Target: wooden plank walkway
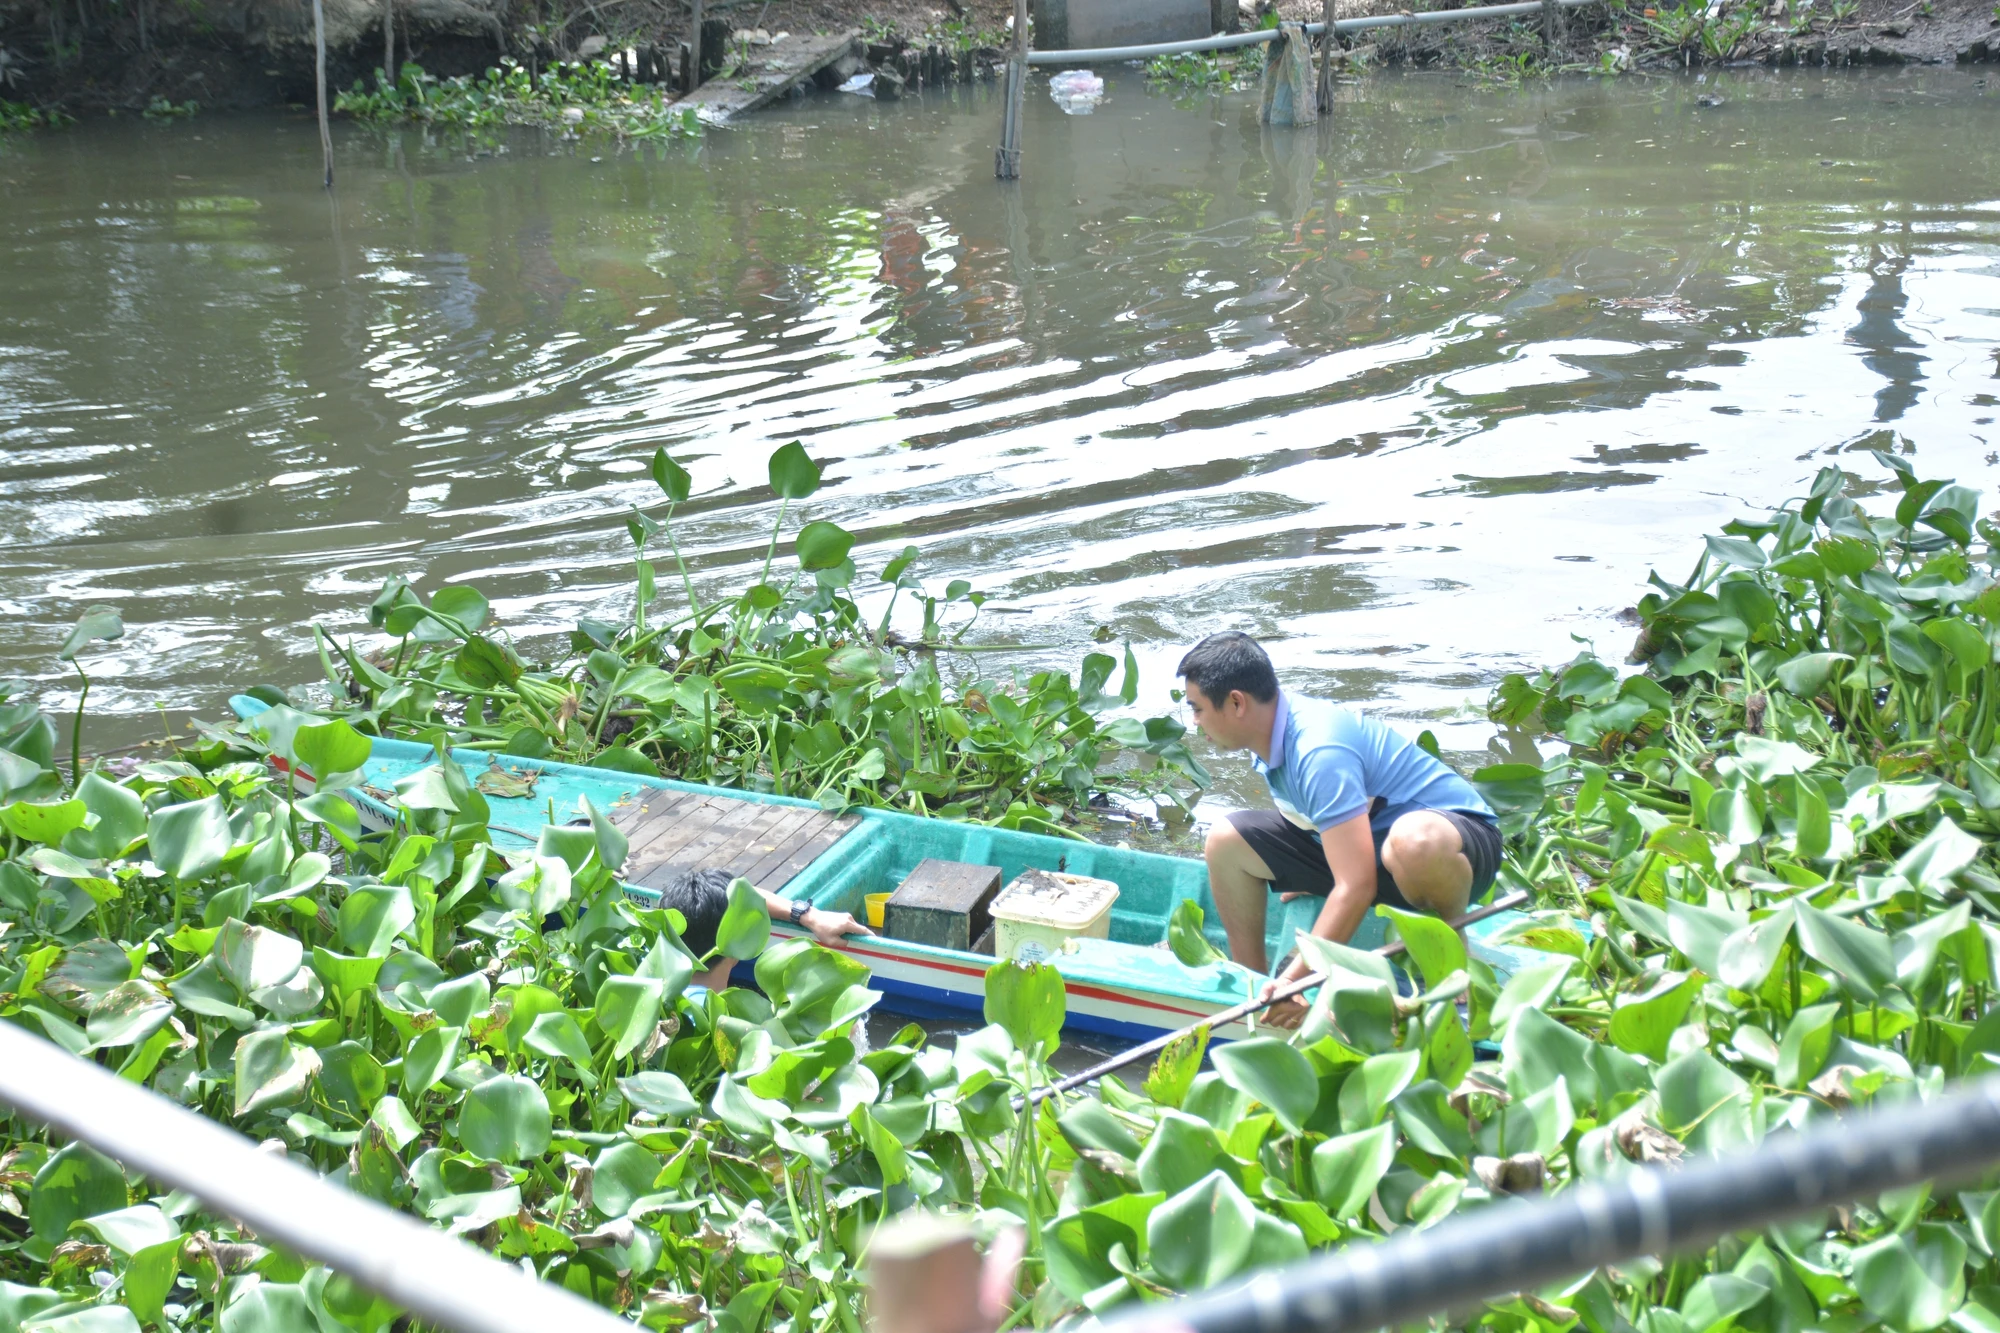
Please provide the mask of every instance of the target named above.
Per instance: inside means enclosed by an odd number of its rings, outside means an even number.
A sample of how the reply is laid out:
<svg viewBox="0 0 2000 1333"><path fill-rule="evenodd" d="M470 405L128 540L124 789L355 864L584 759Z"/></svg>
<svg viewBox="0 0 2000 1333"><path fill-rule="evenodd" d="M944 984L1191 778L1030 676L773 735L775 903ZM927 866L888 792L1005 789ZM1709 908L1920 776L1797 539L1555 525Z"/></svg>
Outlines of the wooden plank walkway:
<svg viewBox="0 0 2000 1333"><path fill-rule="evenodd" d="M768 46L750 48L750 68L742 74L715 77L675 104L694 108L703 121L718 122L765 106L859 46L860 29L850 29L831 35L794 34Z"/></svg>
<svg viewBox="0 0 2000 1333"><path fill-rule="evenodd" d="M623 877L629 884L657 889L677 872L716 867L750 880L768 891L777 892L859 822L859 815L836 815L817 808L765 803L734 797L655 790L637 804L612 811L612 823L628 836L629 846Z"/></svg>

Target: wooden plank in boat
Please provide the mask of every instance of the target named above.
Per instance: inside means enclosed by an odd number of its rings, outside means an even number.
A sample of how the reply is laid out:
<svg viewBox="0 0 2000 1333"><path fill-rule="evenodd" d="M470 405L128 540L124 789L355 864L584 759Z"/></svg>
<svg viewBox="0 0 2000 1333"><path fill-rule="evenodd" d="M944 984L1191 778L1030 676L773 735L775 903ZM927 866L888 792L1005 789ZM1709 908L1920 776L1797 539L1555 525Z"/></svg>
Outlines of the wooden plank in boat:
<svg viewBox="0 0 2000 1333"><path fill-rule="evenodd" d="M643 857L649 844L668 832L674 826L673 813L677 810L691 809L703 799L699 793L657 790L647 794L645 799L633 805L615 809L611 813L611 822L628 836L628 858Z"/></svg>
<svg viewBox="0 0 2000 1333"><path fill-rule="evenodd" d="M661 864L671 869L731 868L731 862L741 857L741 849L760 826L769 820L773 809L782 811L787 808L748 802L731 802L716 819L697 835L672 852Z"/></svg>
<svg viewBox="0 0 2000 1333"><path fill-rule="evenodd" d="M691 803L677 807L663 816L664 827L651 834L637 853L638 864L649 866L675 859L681 850L704 832L733 808L753 804L734 799L703 796ZM634 866L634 854L628 850L627 869Z"/></svg>
<svg viewBox="0 0 2000 1333"><path fill-rule="evenodd" d="M802 871L827 850L859 822L859 815L831 816L822 815L825 823L783 863L756 882L767 889L775 891Z"/></svg>
<svg viewBox="0 0 2000 1333"><path fill-rule="evenodd" d="M799 850L823 832L832 817L822 811L806 809L797 811L800 817L775 832L776 836L766 839L763 853L741 873L764 887L771 888L795 875L801 866L785 873L781 879L775 878Z"/></svg>
<svg viewBox="0 0 2000 1333"><path fill-rule="evenodd" d="M627 883L658 889L675 873L703 867L718 868L750 879L769 891L778 890L857 822L857 816L836 818L819 809L753 801L721 795L662 792L615 814L613 820L631 841L624 873Z"/></svg>

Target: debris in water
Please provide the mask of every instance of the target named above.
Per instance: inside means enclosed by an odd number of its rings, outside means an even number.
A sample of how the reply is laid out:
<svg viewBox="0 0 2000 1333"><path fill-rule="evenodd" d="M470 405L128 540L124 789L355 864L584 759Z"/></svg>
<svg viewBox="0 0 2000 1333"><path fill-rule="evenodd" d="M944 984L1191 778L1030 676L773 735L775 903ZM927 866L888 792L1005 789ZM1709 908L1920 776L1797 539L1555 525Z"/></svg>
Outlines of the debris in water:
<svg viewBox="0 0 2000 1333"><path fill-rule="evenodd" d="M1051 98L1069 115L1091 114L1104 97L1104 84L1100 77L1087 70L1069 70L1053 76L1050 81Z"/></svg>
<svg viewBox="0 0 2000 1333"><path fill-rule="evenodd" d="M872 86L875 78L874 73L859 73L848 79L838 87L838 91L848 93L855 93L873 96Z"/></svg>

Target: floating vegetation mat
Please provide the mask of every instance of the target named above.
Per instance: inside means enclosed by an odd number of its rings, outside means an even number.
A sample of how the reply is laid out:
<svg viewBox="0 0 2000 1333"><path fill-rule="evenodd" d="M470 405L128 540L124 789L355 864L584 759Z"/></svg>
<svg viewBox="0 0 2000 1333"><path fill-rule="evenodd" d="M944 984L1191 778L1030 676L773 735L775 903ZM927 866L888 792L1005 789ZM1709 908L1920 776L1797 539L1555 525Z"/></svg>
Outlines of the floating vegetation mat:
<svg viewBox="0 0 2000 1333"><path fill-rule="evenodd" d="M597 811L516 854L490 845L482 775L443 760L400 784L395 827L370 834L334 790L297 799L270 766L272 753L339 780L367 757L366 728L585 747L629 712L632 757L699 755L699 735L825 728L819 789L901 802L911 773L970 773L990 733L1043 738L1042 764L1081 767L1095 667L1058 710L950 701L927 664L954 595L922 594L925 629L897 647L854 618L847 535L809 526L794 543L801 574L675 623L582 628L569 673L520 664L471 597L391 589L377 605L393 670L343 646L328 665L365 697L348 716L227 729L125 774L64 772L55 725L17 685L0 702L0 1015L295 1157L651 1328L859 1332L862 1261L873 1226L915 1208L961 1215L985 1237L1024 1232L1010 1325L1050 1328L1529 1194L1756 1144L1880 1101L1923 1097L1995 1066L1996 862L1995 537L1974 493L1880 456L1898 488L1880 513L1864 511L1829 468L1804 499L1711 537L1685 582L1659 578L1640 604L1636 670L1586 655L1495 691L1494 719L1538 735L1550 759L1478 773L1510 836L1505 885L1533 888L1539 910L1511 934L1548 957L1500 985L1439 921L1396 914L1409 972L1331 942L1307 945L1329 976L1299 1032L1171 1049L1142 1077L1020 1111L1059 1042L1065 995L1054 970L1003 964L988 974L988 1027L939 1046L914 1025L871 1047L862 1022L878 999L862 966L805 938L772 945L762 906L739 884L717 950L754 963L757 989L701 990L675 913L635 906L618 887L625 840ZM1680 1258L1637 1260L1453 1316L1468 1326L1595 1333L2000 1328L2000 1191L1990 1181L1868 1198ZM7 1120L0 1146L0 1326L36 1330L379 1330L398 1314L342 1280L124 1172L95 1150ZM63 649L72 662L122 626L99 609ZM772 467L788 500L810 491L789 454ZM643 563L668 531L640 515L633 530ZM934 733L897 745L906 706Z"/></svg>

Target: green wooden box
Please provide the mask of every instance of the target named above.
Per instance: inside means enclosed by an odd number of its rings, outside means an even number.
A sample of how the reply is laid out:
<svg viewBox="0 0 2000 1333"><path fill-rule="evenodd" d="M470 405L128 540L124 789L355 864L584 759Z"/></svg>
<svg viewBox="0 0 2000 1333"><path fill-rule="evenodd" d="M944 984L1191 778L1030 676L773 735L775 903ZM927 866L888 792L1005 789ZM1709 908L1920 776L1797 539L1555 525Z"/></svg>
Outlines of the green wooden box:
<svg viewBox="0 0 2000 1333"><path fill-rule="evenodd" d="M990 925L990 905L1001 885L1000 867L928 858L920 862L897 889L886 906L884 929L889 938L954 950L969 950Z"/></svg>

